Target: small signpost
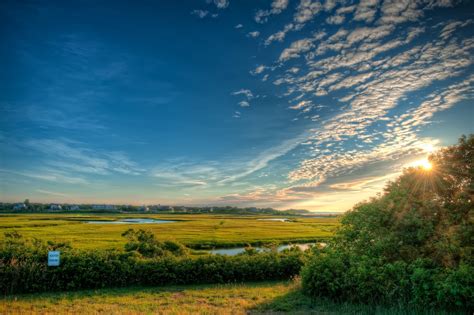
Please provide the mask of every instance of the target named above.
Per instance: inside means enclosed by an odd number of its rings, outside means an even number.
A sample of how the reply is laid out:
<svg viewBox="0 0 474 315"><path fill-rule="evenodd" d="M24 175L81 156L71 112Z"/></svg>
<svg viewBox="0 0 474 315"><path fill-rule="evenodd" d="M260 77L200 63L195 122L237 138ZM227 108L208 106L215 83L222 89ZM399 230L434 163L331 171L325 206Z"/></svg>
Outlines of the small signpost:
<svg viewBox="0 0 474 315"><path fill-rule="evenodd" d="M48 266L59 266L60 264L60 251L49 251L48 254Z"/></svg>

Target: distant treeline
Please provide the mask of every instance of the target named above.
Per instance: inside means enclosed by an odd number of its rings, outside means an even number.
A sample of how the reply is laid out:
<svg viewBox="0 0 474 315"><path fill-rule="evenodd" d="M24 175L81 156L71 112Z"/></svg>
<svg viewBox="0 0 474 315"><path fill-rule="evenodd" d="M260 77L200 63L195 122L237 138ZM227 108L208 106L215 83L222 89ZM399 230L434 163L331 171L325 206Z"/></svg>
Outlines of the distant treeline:
<svg viewBox="0 0 474 315"><path fill-rule="evenodd" d="M229 206L213 207L168 206L158 205L145 206L123 205L103 205L81 204L77 205L65 204L53 204L31 203L26 200L22 203L0 203L0 212L30 213L46 212L44 213L52 212L56 213L61 212L83 212L106 213L159 213L198 214L233 214L250 215L255 214L278 215L304 215L311 214L311 211L300 209L276 210L272 208L260 208L252 207L242 208ZM333 216L330 213L325 216Z"/></svg>

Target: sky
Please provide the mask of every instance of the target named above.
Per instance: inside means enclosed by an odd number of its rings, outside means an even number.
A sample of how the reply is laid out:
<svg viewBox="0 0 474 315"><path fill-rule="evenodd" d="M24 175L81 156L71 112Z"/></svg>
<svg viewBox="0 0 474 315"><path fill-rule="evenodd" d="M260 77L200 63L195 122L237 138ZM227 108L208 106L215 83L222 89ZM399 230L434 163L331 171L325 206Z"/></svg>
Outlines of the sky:
<svg viewBox="0 0 474 315"><path fill-rule="evenodd" d="M146 204L291 208L328 212L341 212L378 193L405 168L424 159L432 150L455 143L462 134L474 133L473 85L474 19L474 2L449 0L371 0L358 2L341 0L286 0L102 1L7 1L0 2L0 193L0 201L17 202L28 198L32 202Z"/></svg>

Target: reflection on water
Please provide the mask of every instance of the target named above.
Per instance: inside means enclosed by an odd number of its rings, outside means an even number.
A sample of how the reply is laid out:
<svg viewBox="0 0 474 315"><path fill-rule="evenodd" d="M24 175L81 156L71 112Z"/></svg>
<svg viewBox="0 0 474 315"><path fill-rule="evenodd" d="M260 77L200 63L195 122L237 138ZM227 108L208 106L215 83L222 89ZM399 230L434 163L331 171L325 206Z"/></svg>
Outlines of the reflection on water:
<svg viewBox="0 0 474 315"><path fill-rule="evenodd" d="M177 221L168 220L148 219L121 219L123 220L109 221L86 221L87 223L94 224L157 224L172 223Z"/></svg>
<svg viewBox="0 0 474 315"><path fill-rule="evenodd" d="M245 252L245 247L238 247L236 248L228 248L209 250L208 252L212 254L216 254L233 256ZM288 249L292 247L297 247L303 251L308 249L317 244L315 243L306 243L304 244L300 244L282 245L278 246L278 251L284 251L282 250ZM269 251L269 249L268 248L260 247L254 247L255 250L259 252ZM323 247L327 245L324 243L316 243L319 244L317 245Z"/></svg>

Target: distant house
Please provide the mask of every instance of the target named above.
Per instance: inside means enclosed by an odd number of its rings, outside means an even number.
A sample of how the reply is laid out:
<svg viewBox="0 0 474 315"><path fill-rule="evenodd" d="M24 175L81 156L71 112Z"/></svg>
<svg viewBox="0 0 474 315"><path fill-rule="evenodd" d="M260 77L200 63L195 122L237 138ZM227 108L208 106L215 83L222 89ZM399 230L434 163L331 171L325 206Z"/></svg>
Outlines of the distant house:
<svg viewBox="0 0 474 315"><path fill-rule="evenodd" d="M62 206L58 204L50 204L49 210L62 210Z"/></svg>
<svg viewBox="0 0 474 315"><path fill-rule="evenodd" d="M27 207L25 203L18 203L13 206L13 210L23 210L27 209Z"/></svg>
<svg viewBox="0 0 474 315"><path fill-rule="evenodd" d="M74 211L80 210L80 207L77 205L70 205L68 208L69 210Z"/></svg>
<svg viewBox="0 0 474 315"><path fill-rule="evenodd" d="M148 212L150 210L148 206L142 206L138 208L138 211Z"/></svg>

